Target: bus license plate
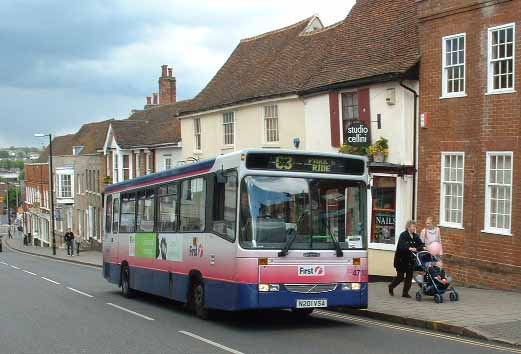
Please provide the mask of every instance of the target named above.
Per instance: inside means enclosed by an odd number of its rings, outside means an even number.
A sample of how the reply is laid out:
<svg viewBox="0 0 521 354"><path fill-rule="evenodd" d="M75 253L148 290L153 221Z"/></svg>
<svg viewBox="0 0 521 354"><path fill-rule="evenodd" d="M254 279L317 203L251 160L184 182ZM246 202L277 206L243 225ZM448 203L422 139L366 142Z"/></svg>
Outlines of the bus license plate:
<svg viewBox="0 0 521 354"><path fill-rule="evenodd" d="M297 300L296 308L314 308L327 307L327 300L325 299L318 299L316 300Z"/></svg>

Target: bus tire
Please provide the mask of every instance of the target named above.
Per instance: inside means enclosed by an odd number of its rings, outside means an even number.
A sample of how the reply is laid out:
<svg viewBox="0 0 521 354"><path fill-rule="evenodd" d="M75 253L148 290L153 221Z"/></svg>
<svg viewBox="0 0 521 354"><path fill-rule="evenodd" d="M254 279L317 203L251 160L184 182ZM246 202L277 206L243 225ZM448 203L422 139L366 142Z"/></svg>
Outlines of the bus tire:
<svg viewBox="0 0 521 354"><path fill-rule="evenodd" d="M202 280L192 282L192 303L194 312L197 317L205 320L209 318L209 311L205 305L205 296L204 285Z"/></svg>
<svg viewBox="0 0 521 354"><path fill-rule="evenodd" d="M131 298L133 295L133 291L130 285L130 274L128 265L124 265L122 268L121 273L121 291L123 296L127 298Z"/></svg>

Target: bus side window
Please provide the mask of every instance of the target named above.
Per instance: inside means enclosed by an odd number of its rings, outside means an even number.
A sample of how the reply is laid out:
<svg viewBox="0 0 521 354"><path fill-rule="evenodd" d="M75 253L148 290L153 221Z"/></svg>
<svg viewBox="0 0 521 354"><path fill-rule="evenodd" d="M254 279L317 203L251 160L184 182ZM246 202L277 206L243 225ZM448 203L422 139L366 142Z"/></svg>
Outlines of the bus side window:
<svg viewBox="0 0 521 354"><path fill-rule="evenodd" d="M234 240L236 232L237 199L238 180L237 171L227 171L221 175L222 177L215 176L214 179L213 204L213 223L212 227L213 231L230 240Z"/></svg>
<svg viewBox="0 0 521 354"><path fill-rule="evenodd" d="M111 233L112 225L112 197L113 196L109 195L106 200L105 207L106 205L105 229L105 233L107 234Z"/></svg>
<svg viewBox="0 0 521 354"><path fill-rule="evenodd" d="M149 189L147 190L138 192L137 218L136 227L137 232L150 232L154 231L155 209L155 193L153 189Z"/></svg>
<svg viewBox="0 0 521 354"><path fill-rule="evenodd" d="M119 211L120 207L119 202L119 198L115 198L113 202L113 216L112 229L113 233L118 233L119 231Z"/></svg>
<svg viewBox="0 0 521 354"><path fill-rule="evenodd" d="M158 205L159 209L158 214L158 232L173 232L177 231L178 219L177 213L178 215L177 184L173 183L160 187L159 190Z"/></svg>
<svg viewBox="0 0 521 354"><path fill-rule="evenodd" d="M205 212L206 190L206 182L204 178L195 178L182 181L181 186L180 211L180 231L197 232L202 232L205 228Z"/></svg>
<svg viewBox="0 0 521 354"><path fill-rule="evenodd" d="M136 216L136 197L135 193L128 193L122 195L121 207L120 228L120 233L131 233L135 232Z"/></svg>

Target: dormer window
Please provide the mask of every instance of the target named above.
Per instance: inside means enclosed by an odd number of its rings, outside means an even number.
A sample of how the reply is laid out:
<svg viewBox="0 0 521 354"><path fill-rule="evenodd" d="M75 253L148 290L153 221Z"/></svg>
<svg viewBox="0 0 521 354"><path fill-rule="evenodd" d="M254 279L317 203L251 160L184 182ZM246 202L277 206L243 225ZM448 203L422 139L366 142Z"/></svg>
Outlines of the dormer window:
<svg viewBox="0 0 521 354"><path fill-rule="evenodd" d="M79 146L73 146L73 155L76 156L80 155L84 147L83 145Z"/></svg>

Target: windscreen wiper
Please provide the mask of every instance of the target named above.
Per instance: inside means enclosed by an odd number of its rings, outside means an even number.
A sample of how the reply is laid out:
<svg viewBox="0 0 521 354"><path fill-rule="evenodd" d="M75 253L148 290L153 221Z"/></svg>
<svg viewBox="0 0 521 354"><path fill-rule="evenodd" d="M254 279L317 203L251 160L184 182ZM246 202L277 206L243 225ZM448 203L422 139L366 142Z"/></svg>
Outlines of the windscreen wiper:
<svg viewBox="0 0 521 354"><path fill-rule="evenodd" d="M308 213L308 210L304 210L297 221L296 226L296 230L294 230L294 235L292 238L288 239L285 245L281 251L279 251L278 256L281 257L285 257L288 253L289 250L297 237L297 231L302 220L306 213Z"/></svg>
<svg viewBox="0 0 521 354"><path fill-rule="evenodd" d="M328 222L327 224L327 228L326 228L335 246L336 254L337 257L343 257L344 254L339 242L338 241L334 236L330 229L329 224Z"/></svg>

